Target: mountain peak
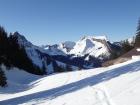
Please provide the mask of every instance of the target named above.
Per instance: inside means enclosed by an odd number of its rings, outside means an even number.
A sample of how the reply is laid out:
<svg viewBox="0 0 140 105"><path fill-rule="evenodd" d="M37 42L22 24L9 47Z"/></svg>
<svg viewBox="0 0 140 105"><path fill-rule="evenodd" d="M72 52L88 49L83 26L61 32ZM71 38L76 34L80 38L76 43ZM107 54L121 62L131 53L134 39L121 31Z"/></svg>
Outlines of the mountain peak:
<svg viewBox="0 0 140 105"><path fill-rule="evenodd" d="M16 31L12 34L16 36L20 35L18 31Z"/></svg>
<svg viewBox="0 0 140 105"><path fill-rule="evenodd" d="M17 31L13 33L12 36L13 38L14 36L17 40L19 44L19 45L26 46L31 46L33 44L29 42L24 36L25 35L22 35Z"/></svg>
<svg viewBox="0 0 140 105"><path fill-rule="evenodd" d="M99 57L101 55L106 54L104 55L109 55L109 51L107 47L107 37L105 36L84 36L83 38L78 41L74 47L74 49L72 49L70 53L73 54L80 56L87 55L87 54L95 57Z"/></svg>

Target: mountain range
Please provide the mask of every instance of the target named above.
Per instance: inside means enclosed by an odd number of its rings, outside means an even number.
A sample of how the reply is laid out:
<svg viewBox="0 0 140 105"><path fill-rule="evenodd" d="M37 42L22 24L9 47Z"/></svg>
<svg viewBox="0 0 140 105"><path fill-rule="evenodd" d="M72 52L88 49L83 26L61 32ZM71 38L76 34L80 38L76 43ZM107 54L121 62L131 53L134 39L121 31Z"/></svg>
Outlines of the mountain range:
<svg viewBox="0 0 140 105"><path fill-rule="evenodd" d="M137 35L136 38L127 39L123 41L117 42L111 42L104 36L85 36L76 42L67 41L59 44L49 45L37 46L33 44L25 38L25 36L17 32L11 33L8 35L4 29L0 26L0 91L0 104L5 105L20 105L18 104L27 105L33 105L31 104L40 105L57 105L55 104L64 105L75 105L75 101L77 105L94 105L114 105L114 103L121 105L125 104L130 105L134 104L139 105L139 101L137 93L139 93L139 89L140 65L140 43L139 45L140 36ZM115 87L119 84L119 88ZM64 73L57 73L59 72L66 72ZM108 67L102 67L104 66L110 66ZM128 103L128 99L130 98Z"/></svg>
<svg viewBox="0 0 140 105"><path fill-rule="evenodd" d="M118 45L114 43L112 43L104 36L85 36L78 41L76 42L67 41L59 44L41 46L38 46L34 45L25 38L24 35L22 35L17 32L16 32L12 34L12 37L16 38L19 45L20 46L24 47L25 50L30 60L37 66L42 69L43 68L46 72L48 74L61 71L64 71L59 69L61 68L65 69L68 65L71 69L71 70L82 69L82 68L86 69L100 67L103 62L110 59L112 53L117 51L119 54L121 50L121 47Z"/></svg>

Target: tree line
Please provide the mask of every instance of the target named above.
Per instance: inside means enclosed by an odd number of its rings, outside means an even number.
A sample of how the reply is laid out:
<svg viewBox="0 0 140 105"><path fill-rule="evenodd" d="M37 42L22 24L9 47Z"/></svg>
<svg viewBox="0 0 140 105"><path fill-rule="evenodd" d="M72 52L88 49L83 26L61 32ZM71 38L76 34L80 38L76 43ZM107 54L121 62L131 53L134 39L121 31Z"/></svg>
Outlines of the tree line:
<svg viewBox="0 0 140 105"><path fill-rule="evenodd" d="M18 43L18 39L12 35L10 34L9 36L8 34L2 26L0 26L0 65L3 64L8 68L15 67L20 68L18 69L23 69L28 72L34 74L38 75L42 75L46 73L38 67L39 66L34 65L27 55L26 51L24 47L25 46L20 46ZM4 82L1 80L6 80L4 74L4 72L1 67L0 70L0 87L1 85L2 87Z"/></svg>

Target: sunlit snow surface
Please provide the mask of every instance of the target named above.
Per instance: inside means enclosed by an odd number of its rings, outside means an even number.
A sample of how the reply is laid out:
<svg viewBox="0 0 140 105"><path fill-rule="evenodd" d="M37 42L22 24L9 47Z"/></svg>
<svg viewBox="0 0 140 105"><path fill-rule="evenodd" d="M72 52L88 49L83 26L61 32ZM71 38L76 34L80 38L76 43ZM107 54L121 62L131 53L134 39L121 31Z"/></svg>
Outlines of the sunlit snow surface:
<svg viewBox="0 0 140 105"><path fill-rule="evenodd" d="M107 42L108 41L106 36L86 36L82 38L79 41L75 42L67 41L63 43L53 45L49 46L49 45L45 47L44 48L49 55L62 55L64 56L71 55L71 54L75 56L83 56L88 55L96 57L98 57L102 55L104 55L108 56L110 54L106 44L98 41L97 40L103 41Z"/></svg>
<svg viewBox="0 0 140 105"><path fill-rule="evenodd" d="M88 70L70 72L50 75L48 76L44 76L44 77L32 75L25 72L14 69L13 71L7 71L6 74L8 77L8 82L9 86L5 88L0 88L0 105L55 105L140 105L140 60L136 59L120 64L119 64L105 68L100 68Z"/></svg>
<svg viewBox="0 0 140 105"><path fill-rule="evenodd" d="M90 56L98 57L102 55L109 55L109 53L108 49L106 45L100 42L93 40L94 39L106 40L107 42L107 38L104 36L99 36L95 37L91 36L88 36L81 39L82 40L77 41L75 46L74 47L70 52L70 54L73 54L79 56L83 56L87 54L92 55Z"/></svg>

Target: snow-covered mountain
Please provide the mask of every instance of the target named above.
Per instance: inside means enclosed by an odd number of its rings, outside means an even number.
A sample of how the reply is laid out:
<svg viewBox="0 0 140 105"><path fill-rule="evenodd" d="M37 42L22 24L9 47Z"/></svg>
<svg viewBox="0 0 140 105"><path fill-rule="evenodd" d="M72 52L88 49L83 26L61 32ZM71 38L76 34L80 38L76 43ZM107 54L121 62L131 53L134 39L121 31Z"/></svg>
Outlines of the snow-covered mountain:
<svg viewBox="0 0 140 105"><path fill-rule="evenodd" d="M66 64L61 62L54 59L50 56L52 54L48 55L50 54L46 52L46 50L40 47L34 45L30 42L22 35L17 32L15 32L14 34L13 32L12 38L13 36L16 40L17 39L18 44L25 49L28 56L32 61L32 62L43 70L45 70L47 73L48 74L56 72L58 72L59 66L61 66L65 67L66 65ZM72 68L75 68L73 65Z"/></svg>
<svg viewBox="0 0 140 105"><path fill-rule="evenodd" d="M114 53L114 52L118 54L121 52L121 46L118 45L113 43L110 43L106 36L86 36L82 38L79 41L75 42L66 42L58 44L52 45L43 46L42 49L43 47L46 51L46 53L50 55L55 59L61 62L76 66L78 66L80 68L87 68L100 67L102 62L103 62L111 58Z"/></svg>
<svg viewBox="0 0 140 105"><path fill-rule="evenodd" d="M73 48L75 44L75 42L67 41L59 44L52 45L48 45L42 47L46 50L46 54L47 53L50 55L62 55L66 56L68 53L69 55L69 53Z"/></svg>
<svg viewBox="0 0 140 105"><path fill-rule="evenodd" d="M70 41L62 43L50 46L48 45L45 47L44 48L48 54L53 55L65 55L63 56L69 55L73 55L75 57L82 57L86 55L91 56L96 58L103 57L109 57L112 50L113 50L111 44L108 40L106 36L86 36L82 38L78 41L74 43L75 42L68 42Z"/></svg>
<svg viewBox="0 0 140 105"><path fill-rule="evenodd" d="M28 56L33 62L35 64L41 68L43 67L42 59L41 58L37 51L38 50L39 51L41 51L39 50L44 51L38 47L34 45L30 42L22 35L17 32L13 33L12 37L16 38L18 43L21 47L24 47L26 51Z"/></svg>
<svg viewBox="0 0 140 105"><path fill-rule="evenodd" d="M59 44L51 45L47 45L42 47L36 46L34 45L30 42L22 35L21 35L17 32L16 32L12 34L12 37L17 40L17 42L22 48L23 46L28 56L32 61L32 62L43 70L47 72L47 74L48 74L60 71L66 71L64 70L60 70L60 68L66 68L67 65L70 65L73 70L74 70L78 68L80 69L83 68L87 69L91 68L100 67L102 62L108 59L112 53L119 49L120 47L114 44L110 43L106 37L104 36L97 36L99 37L92 36L88 36L84 37L78 41L76 42L67 41Z"/></svg>
<svg viewBox="0 0 140 105"><path fill-rule="evenodd" d="M107 42L109 41L107 40L106 36L86 36L84 37L78 41L77 42L73 42L67 41L63 43L52 45L48 45L44 47L43 47L46 51L48 54L53 55L65 55L65 56L67 55L82 56L88 55L96 57L98 57L102 55L110 56L109 55L111 49L110 48L110 47Z"/></svg>
<svg viewBox="0 0 140 105"><path fill-rule="evenodd" d="M74 43L75 42L66 42L50 46L49 45L45 47L44 48L48 54L55 56L57 55L64 56L71 56L72 58L79 57L83 57L85 61L86 60L88 61L90 58L91 57L102 59L104 59L109 58L112 52L113 50L113 52L119 49L120 47L120 46L109 42L106 36L86 36L82 38L78 41Z"/></svg>
<svg viewBox="0 0 140 105"><path fill-rule="evenodd" d="M109 56L111 48L110 50L110 48L107 42L107 38L104 36L100 36L96 37L92 36L86 36L88 37L84 37L77 42L76 41L76 45L74 47L70 52L70 54L73 54L77 56L81 56L88 55L96 57L98 57L102 55L104 55Z"/></svg>
<svg viewBox="0 0 140 105"><path fill-rule="evenodd" d="M8 81L9 86L5 88L0 88L0 104L3 105L58 105L139 105L140 103L139 97L140 97L140 63L140 59L135 60L135 59L123 63L108 67L86 70L71 72L56 74L48 76L43 76L45 77L40 76L32 75L16 68L12 68L11 70L5 70L6 75L8 79L7 81Z"/></svg>

